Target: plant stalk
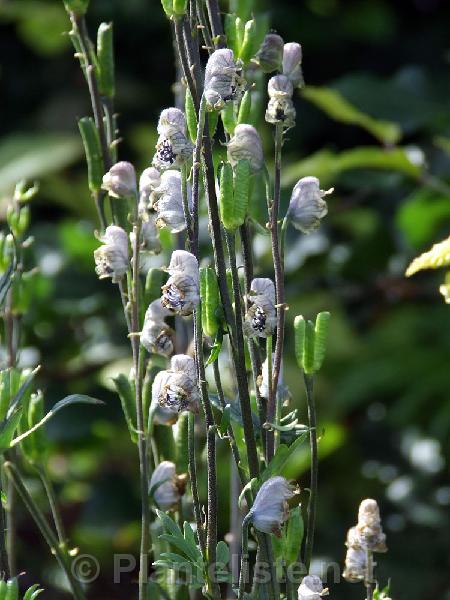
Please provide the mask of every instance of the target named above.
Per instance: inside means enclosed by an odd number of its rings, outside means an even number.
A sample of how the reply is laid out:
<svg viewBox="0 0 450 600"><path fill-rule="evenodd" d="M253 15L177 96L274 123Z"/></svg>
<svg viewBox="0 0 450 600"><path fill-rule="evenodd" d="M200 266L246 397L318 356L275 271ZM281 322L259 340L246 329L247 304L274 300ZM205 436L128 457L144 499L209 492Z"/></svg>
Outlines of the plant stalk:
<svg viewBox="0 0 450 600"><path fill-rule="evenodd" d="M317 436L316 413L314 397L314 375L304 374L308 412L308 417L310 433L310 450L311 458L310 481L310 495L307 514L307 528L303 562L304 562L307 572L309 572L313 548L317 499L318 475L318 459Z"/></svg>

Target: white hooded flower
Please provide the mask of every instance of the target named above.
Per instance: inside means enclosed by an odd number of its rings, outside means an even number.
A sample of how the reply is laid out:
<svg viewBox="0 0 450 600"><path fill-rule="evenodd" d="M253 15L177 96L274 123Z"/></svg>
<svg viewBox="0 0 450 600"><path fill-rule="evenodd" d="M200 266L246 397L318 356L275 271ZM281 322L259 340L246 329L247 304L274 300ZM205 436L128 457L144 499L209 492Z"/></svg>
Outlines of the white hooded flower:
<svg viewBox="0 0 450 600"><path fill-rule="evenodd" d="M233 136L227 144L227 152L228 160L233 167L241 160L249 160L251 171L256 172L260 170L264 163L264 159L261 139L257 131L252 125L244 124L240 124L236 126Z"/></svg>
<svg viewBox="0 0 450 600"><path fill-rule="evenodd" d="M323 596L328 595L328 588L324 588L320 577L313 575L308 575L303 578L301 585L298 590L298 600L320 600Z"/></svg>
<svg viewBox="0 0 450 600"><path fill-rule="evenodd" d="M258 63L263 72L268 73L280 69L282 65L284 45L284 41L282 37L275 33L267 33L258 51L254 60Z"/></svg>
<svg viewBox="0 0 450 600"><path fill-rule="evenodd" d="M179 314L184 316L192 314L200 299L199 292L199 277L198 262L194 255L186 251L180 250L175 250L172 255L168 270L170 276L167 282L162 288L162 293L161 304L175 314Z"/></svg>
<svg viewBox="0 0 450 600"><path fill-rule="evenodd" d="M288 210L288 216L295 228L307 234L312 232L320 226L321 219L325 217L328 211L327 203L323 198L333 192L333 188L327 191L321 190L319 181L316 177L308 176L300 179L294 187L292 193Z"/></svg>
<svg viewBox="0 0 450 600"><path fill-rule="evenodd" d="M240 98L245 85L245 81L242 76L242 70L240 61L235 62L233 50L226 48L216 50L212 53L208 60L205 71L205 76L204 93L207 104L208 110L221 110L224 106L226 102Z"/></svg>
<svg viewBox="0 0 450 600"><path fill-rule="evenodd" d="M142 172L139 182L139 209L141 214L144 214L148 210L152 208L152 198L154 190L159 187L161 180L161 174L159 170L154 167L149 167Z"/></svg>
<svg viewBox="0 0 450 600"><path fill-rule="evenodd" d="M281 537L281 526L287 519L289 515L289 511L288 500L294 496L292 488L286 479L280 476L275 476L264 482L258 492L250 512L252 522L255 528L260 531L266 533L274 533L277 537Z"/></svg>
<svg viewBox="0 0 450 600"><path fill-rule="evenodd" d="M355 529L361 546L367 547L376 552L383 552L387 551L386 544L386 537L382 530L379 508L376 500L370 499L364 499L360 505L358 515L358 522Z"/></svg>
<svg viewBox="0 0 450 600"><path fill-rule="evenodd" d="M102 188L106 190L112 196L118 198L128 197L135 194L137 190L135 169L131 163L124 161L120 161L113 165L107 173L103 176L102 183Z"/></svg>
<svg viewBox="0 0 450 600"><path fill-rule="evenodd" d="M176 467L174 463L169 461L163 461L157 466L152 475L150 481L149 490L158 506L162 511L169 511L177 508L181 497L180 486L176 472Z"/></svg>
<svg viewBox="0 0 450 600"><path fill-rule="evenodd" d="M345 561L345 567L343 573L343 578L350 582L358 582L364 580L367 563L367 559L366 550L358 546L349 546L347 550Z"/></svg>
<svg viewBox="0 0 450 600"><path fill-rule="evenodd" d="M193 146L186 136L186 120L183 112L176 108L170 108L162 111L157 128L159 136L156 146L156 152L152 161L153 165L159 169L167 169L171 167L179 167L192 156Z"/></svg>
<svg viewBox="0 0 450 600"><path fill-rule="evenodd" d="M293 87L291 82L285 75L278 75L271 78L268 83L269 102L267 108L265 116L265 120L270 123L283 123L284 128L287 129L295 125L296 112L292 101Z"/></svg>
<svg viewBox="0 0 450 600"><path fill-rule="evenodd" d="M246 313L243 325L243 329L246 336L251 337L259 337L266 338L272 335L276 327L275 288L273 282L268 278L256 278L252 280L249 296L250 305Z"/></svg>
<svg viewBox="0 0 450 600"><path fill-rule="evenodd" d="M283 58L283 75L287 76L291 80L294 87L302 87L304 83L301 62L302 64L302 50L301 45L295 42L291 42L284 45Z"/></svg>
<svg viewBox="0 0 450 600"><path fill-rule="evenodd" d="M100 238L102 245L94 251L94 257L96 265L96 272L100 279L111 277L113 283L119 282L126 273L129 266L128 241L127 233L121 228L117 226L109 226Z"/></svg>
<svg viewBox="0 0 450 600"><path fill-rule="evenodd" d="M144 319L144 323L140 338L142 344L148 352L160 354L168 357L173 351L173 337L174 333L172 329L165 323L164 318L170 315L170 311L162 306L159 298L148 305Z"/></svg>
<svg viewBox="0 0 450 600"><path fill-rule="evenodd" d="M156 376L152 388L152 401L159 404L172 412L177 413L186 410L197 413L199 408L199 395L197 375L194 359L186 355L174 355L171 360L170 369L164 371L160 371Z"/></svg>
<svg viewBox="0 0 450 600"><path fill-rule="evenodd" d="M159 228L167 227L171 233L176 233L182 231L186 228L186 224L183 205L181 182L181 174L179 171L169 170L162 173L160 184L154 191L154 201L153 206L157 213L157 218L156 222ZM190 204L191 188L187 183L188 204Z"/></svg>

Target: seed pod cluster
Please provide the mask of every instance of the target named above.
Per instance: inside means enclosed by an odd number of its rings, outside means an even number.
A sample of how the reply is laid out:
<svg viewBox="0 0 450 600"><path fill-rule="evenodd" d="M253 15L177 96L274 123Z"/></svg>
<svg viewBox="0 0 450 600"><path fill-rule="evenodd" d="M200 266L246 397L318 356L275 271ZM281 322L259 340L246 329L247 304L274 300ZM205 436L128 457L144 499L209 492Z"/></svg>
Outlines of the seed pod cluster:
<svg viewBox="0 0 450 600"><path fill-rule="evenodd" d="M295 352L298 365L307 374L312 374L319 371L323 363L325 357L328 332L328 328L330 316L330 312L322 312L317 315L315 326L311 321L307 321L301 316L297 316L294 321L295 341Z"/></svg>
<svg viewBox="0 0 450 600"><path fill-rule="evenodd" d="M250 188L250 165L249 161L244 159L237 162L235 166L234 171L230 163L224 163L222 167L220 179L220 192L219 196L221 221L226 229L233 231L244 223L247 214Z"/></svg>

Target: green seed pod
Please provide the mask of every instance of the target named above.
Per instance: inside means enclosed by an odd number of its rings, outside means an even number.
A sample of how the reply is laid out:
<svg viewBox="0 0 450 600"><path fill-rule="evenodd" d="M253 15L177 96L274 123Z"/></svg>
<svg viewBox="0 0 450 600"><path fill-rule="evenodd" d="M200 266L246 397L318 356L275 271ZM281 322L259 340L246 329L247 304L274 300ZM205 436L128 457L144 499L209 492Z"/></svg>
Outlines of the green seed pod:
<svg viewBox="0 0 450 600"><path fill-rule="evenodd" d="M226 14L225 16L224 25L227 44L227 47L232 49L236 57L238 54L237 40L236 21L236 16L233 14Z"/></svg>
<svg viewBox="0 0 450 600"><path fill-rule="evenodd" d="M250 163L248 160L239 160L234 169L234 191L233 216L235 227L241 226L244 222L247 214L250 188L250 174L251 176Z"/></svg>
<svg viewBox="0 0 450 600"><path fill-rule="evenodd" d="M114 62L113 39L113 23L101 23L98 29L97 40L97 76L100 95L113 99L115 93L115 69Z"/></svg>
<svg viewBox="0 0 450 600"><path fill-rule="evenodd" d="M314 324L309 319L306 323L304 342L303 361L303 366L305 374L310 374L314 373L314 353L315 337Z"/></svg>
<svg viewBox="0 0 450 600"><path fill-rule="evenodd" d="M100 142L98 131L91 117L84 117L78 121L80 133L82 138L85 151L88 169L88 180L89 188L92 193L98 193L101 188L104 171Z"/></svg>
<svg viewBox="0 0 450 600"><path fill-rule="evenodd" d="M182 16L186 13L187 5L187 0L173 0L173 11L176 16Z"/></svg>
<svg viewBox="0 0 450 600"><path fill-rule="evenodd" d="M5 598L7 587L7 583L3 579L1 580L0 581L0 600L4 600Z"/></svg>
<svg viewBox="0 0 450 600"><path fill-rule="evenodd" d="M6 592L4 596L5 600L18 600L19 592L19 588L17 578L13 578L8 580L6 588Z"/></svg>
<svg viewBox="0 0 450 600"><path fill-rule="evenodd" d="M248 21L245 25L243 41L240 50L239 57L244 63L248 63L257 51L258 43L258 38L256 24L253 19Z"/></svg>
<svg viewBox="0 0 450 600"><path fill-rule="evenodd" d="M323 363L325 357L328 334L330 316L330 312L321 312L316 316L314 349L314 372L319 371Z"/></svg>
<svg viewBox="0 0 450 600"><path fill-rule="evenodd" d="M251 107L252 105L252 99L250 90L247 90L244 95L241 102L238 113L237 124L249 123Z"/></svg>
<svg viewBox="0 0 450 600"><path fill-rule="evenodd" d="M295 317L294 324L294 333L295 351L295 355L299 369L303 369L303 358L304 346L306 323L304 317L300 315Z"/></svg>
<svg viewBox="0 0 450 600"><path fill-rule="evenodd" d="M176 457L176 447L172 428L164 425L155 424L153 430L153 437L155 441L159 456L160 460L165 460L174 461Z"/></svg>
<svg viewBox="0 0 450 600"><path fill-rule="evenodd" d="M134 386L124 374L119 374L113 381L120 399L127 426L128 426L131 439L135 444L138 440L137 433L137 421L136 416L135 395Z"/></svg>
<svg viewBox="0 0 450 600"><path fill-rule="evenodd" d="M245 31L245 24L243 20L239 17L236 17L235 21L236 33L236 45L237 49L236 56L239 56L241 51L242 46L244 41Z"/></svg>
<svg viewBox="0 0 450 600"><path fill-rule="evenodd" d="M183 412L179 414L178 422L176 440L176 459L177 469L179 473L184 473L188 472L188 455L187 451L188 445L188 426L189 412Z"/></svg>
<svg viewBox="0 0 450 600"><path fill-rule="evenodd" d="M192 142L195 143L196 139L198 122L194 104L190 91L187 88L185 96L185 113L187 128Z"/></svg>
<svg viewBox="0 0 450 600"><path fill-rule="evenodd" d="M200 287L202 318L202 327L204 332L209 336L214 338L219 328L220 324L219 314L221 305L220 300L219 289L216 275L214 271L211 267L200 268Z"/></svg>
<svg viewBox="0 0 450 600"><path fill-rule="evenodd" d="M167 17L170 18L174 15L173 4L173 0L161 0L162 7Z"/></svg>
<svg viewBox="0 0 450 600"><path fill-rule="evenodd" d="M44 429L41 427L22 441L22 449L25 453L29 461L33 463L42 463L45 457L45 454L48 448L47 438ZM31 396L28 408L28 428L31 428L38 424L44 417L44 398L42 392L39 391Z"/></svg>
<svg viewBox="0 0 450 600"><path fill-rule="evenodd" d="M87 11L89 4L89 0L63 0L66 11L74 13L76 16L80 16L84 15Z"/></svg>
<svg viewBox="0 0 450 600"><path fill-rule="evenodd" d="M233 170L230 163L223 163L220 176L220 183L219 200L221 220L225 228L231 230L235 228L234 218L234 205L233 178Z"/></svg>
<svg viewBox="0 0 450 600"><path fill-rule="evenodd" d="M18 230L19 236L24 236L24 235L28 228L30 223L30 210L29 206L22 206L19 213L18 226Z"/></svg>
<svg viewBox="0 0 450 600"><path fill-rule="evenodd" d="M214 112L210 112L207 114L208 124L209 134L211 138L213 137L216 131L218 122L218 116L219 116L217 111L212 111Z"/></svg>
<svg viewBox="0 0 450 600"><path fill-rule="evenodd" d="M242 20L247 20L251 13L254 8L255 0L230 0L230 11L235 12Z"/></svg>
<svg viewBox="0 0 450 600"><path fill-rule="evenodd" d="M160 297L161 293L161 288L164 284L167 278L167 273L161 269L157 268L150 268L147 273L145 285L144 300L144 305L147 307L151 302Z"/></svg>
<svg viewBox="0 0 450 600"><path fill-rule="evenodd" d="M233 135L236 125L235 108L233 102L228 102L225 106L221 111L221 117L223 125L225 130L229 135Z"/></svg>

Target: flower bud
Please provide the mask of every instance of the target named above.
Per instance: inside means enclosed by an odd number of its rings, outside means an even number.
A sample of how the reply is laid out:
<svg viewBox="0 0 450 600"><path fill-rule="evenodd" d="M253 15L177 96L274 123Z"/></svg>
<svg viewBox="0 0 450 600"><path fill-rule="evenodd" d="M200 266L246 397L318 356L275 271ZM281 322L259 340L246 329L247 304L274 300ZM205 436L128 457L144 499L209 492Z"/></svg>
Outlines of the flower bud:
<svg viewBox="0 0 450 600"><path fill-rule="evenodd" d="M244 333L249 337L261 337L265 338L272 335L276 327L275 289L273 282L267 278L256 278L252 280L249 296L250 305L245 316L243 327Z"/></svg>
<svg viewBox="0 0 450 600"><path fill-rule="evenodd" d="M176 233L184 230L186 226L183 204L181 181L181 174L179 171L169 170L162 173L160 184L154 191L153 195L154 199L153 207L157 212L156 225L161 228L167 227L171 233ZM188 203L190 203L191 189L187 183Z"/></svg>
<svg viewBox="0 0 450 600"><path fill-rule="evenodd" d="M289 515L289 507L287 502L294 494L290 485L284 477L279 476L275 476L264 482L257 494L250 512L252 521L255 528L264 533L274 533L277 537L281 537L281 526L287 519Z"/></svg>
<svg viewBox="0 0 450 600"><path fill-rule="evenodd" d="M301 64L302 62L302 50L301 45L295 42L291 42L284 45L283 58L283 75L287 76L291 81L294 87L303 87L304 82Z"/></svg>
<svg viewBox="0 0 450 600"><path fill-rule="evenodd" d="M175 355L171 360L171 365L169 370L161 371L156 376L152 388L152 401L159 404L172 412L177 413L186 410L197 413L199 409L199 393L197 379L197 374L194 360L190 357L186 355Z"/></svg>
<svg viewBox="0 0 450 600"><path fill-rule="evenodd" d="M283 123L285 129L293 127L295 123L296 112L292 101L293 87L291 82L285 75L278 75L273 77L269 80L268 87L269 100L265 116L267 122L275 124L280 122Z"/></svg>
<svg viewBox="0 0 450 600"><path fill-rule="evenodd" d="M131 163L124 161L120 161L112 166L108 172L103 176L102 183L102 188L106 190L113 197L118 198L127 197L135 194L137 189L136 182L136 175L134 167Z"/></svg>
<svg viewBox="0 0 450 600"><path fill-rule="evenodd" d="M301 178L294 187L292 193L288 210L288 215L294 227L306 234L310 233L318 228L323 217L325 217L328 211L327 203L323 198L333 192L333 188L327 191L321 191L319 181L316 177L310 176Z"/></svg>
<svg viewBox="0 0 450 600"><path fill-rule="evenodd" d="M184 316L192 314L200 299L199 292L199 272L197 259L191 253L181 250L173 251L168 271L171 275L166 283L162 288L162 293L161 304L175 314L179 314Z"/></svg>
<svg viewBox="0 0 450 600"><path fill-rule="evenodd" d="M111 277L113 283L118 283L126 273L129 267L128 242L128 237L125 231L121 228L117 226L108 226L104 235L99 239L104 244L94 251L94 257L96 265L96 272L100 279Z"/></svg>
<svg viewBox="0 0 450 600"><path fill-rule="evenodd" d="M298 590L298 600L320 600L324 596L329 594L328 588L324 588L321 580L318 576L312 575L308 575L303 578L301 585Z"/></svg>
<svg viewBox="0 0 450 600"><path fill-rule="evenodd" d="M256 55L255 60L259 65L263 72L268 73L281 69L283 59L284 41L282 37L274 33L267 33Z"/></svg>
<svg viewBox="0 0 450 600"><path fill-rule="evenodd" d="M151 477L149 488L149 492L152 494L155 501L161 510L166 511L175 510L178 506L182 494L184 490L184 481L177 477L176 472L176 467L174 463L169 461L162 461L155 469Z"/></svg>
<svg viewBox="0 0 450 600"><path fill-rule="evenodd" d="M235 129L233 136L227 145L227 152L228 160L233 167L241 160L248 160L252 171L256 172L260 170L264 163L264 159L261 139L257 131L252 125L244 124L238 124Z"/></svg>
<svg viewBox="0 0 450 600"><path fill-rule="evenodd" d="M223 48L217 50L212 53L208 60L205 71L205 76L204 93L208 110L221 110L224 106L226 102L239 99L245 86L245 81L242 76L242 70L239 61L235 63L233 51L227 48Z"/></svg>
<svg viewBox="0 0 450 600"><path fill-rule="evenodd" d="M140 338L142 344L148 352L160 354L168 357L173 351L173 337L174 333L172 329L165 323L164 318L170 315L170 311L162 306L159 298L149 305L145 314L143 329Z"/></svg>

